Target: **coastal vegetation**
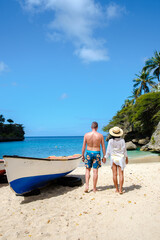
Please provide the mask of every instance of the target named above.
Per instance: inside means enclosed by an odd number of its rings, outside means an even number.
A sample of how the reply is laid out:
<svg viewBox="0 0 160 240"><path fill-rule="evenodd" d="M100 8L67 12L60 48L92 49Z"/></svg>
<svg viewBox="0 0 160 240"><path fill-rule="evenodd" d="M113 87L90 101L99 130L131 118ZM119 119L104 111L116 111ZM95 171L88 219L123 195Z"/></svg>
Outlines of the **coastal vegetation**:
<svg viewBox="0 0 160 240"><path fill-rule="evenodd" d="M153 76L155 76L158 80L159 83L160 81L160 52L157 52L157 50L154 54L154 56L146 61L145 64L144 68L143 69L144 71L149 70L149 72L152 72Z"/></svg>
<svg viewBox="0 0 160 240"><path fill-rule="evenodd" d="M23 125L22 124L18 124L14 123L15 122L11 119L7 119L7 122L9 123L5 123L5 119L3 115L0 115L0 142L9 141L19 141L24 140L24 134L25 134Z"/></svg>
<svg viewBox="0 0 160 240"><path fill-rule="evenodd" d="M116 125L124 129L125 139L126 141L130 141L134 138L142 138L151 137L154 131L160 120L160 52L155 51L153 58L148 59L145 63L145 65L141 71L140 74L136 74L136 78L133 79L133 87L132 96L126 99L122 107L110 121L107 125L103 127L103 132L108 132L110 128Z"/></svg>

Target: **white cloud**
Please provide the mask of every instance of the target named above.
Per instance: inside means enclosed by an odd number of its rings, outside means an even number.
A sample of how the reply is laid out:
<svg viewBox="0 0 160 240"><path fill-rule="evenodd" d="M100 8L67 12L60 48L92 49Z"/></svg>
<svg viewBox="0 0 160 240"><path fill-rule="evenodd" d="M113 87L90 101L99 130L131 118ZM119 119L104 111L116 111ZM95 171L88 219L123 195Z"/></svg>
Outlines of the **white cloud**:
<svg viewBox="0 0 160 240"><path fill-rule="evenodd" d="M112 19L118 18L119 17L123 14L126 14L127 10L126 12L126 8L119 5L115 3L110 3L107 7L106 9L107 19L111 20Z"/></svg>
<svg viewBox="0 0 160 240"><path fill-rule="evenodd" d="M51 33L48 33L47 36L48 39L55 42L62 41L63 41L63 35L55 32Z"/></svg>
<svg viewBox="0 0 160 240"><path fill-rule="evenodd" d="M105 61L109 60L109 57L108 57L106 49L95 49L83 48L78 50L74 53L77 55L81 58L86 62L95 61Z"/></svg>
<svg viewBox="0 0 160 240"><path fill-rule="evenodd" d="M66 99L67 97L68 99L68 95L65 93L63 93L60 98L62 100Z"/></svg>
<svg viewBox="0 0 160 240"><path fill-rule="evenodd" d="M101 5L93 0L24 0L20 2L24 2L23 7L27 10L33 13L44 11L48 10L53 12L53 18L52 22L48 23L48 27L49 31L48 36L49 39L55 41L64 41L66 40L71 41L75 48L76 55L80 57L83 61L87 62L98 61L105 61L109 60L106 47L104 39L99 39L96 35L96 30L106 26L108 20L112 19L122 14L123 10L119 5L111 3L107 8L107 19L106 16L106 8Z"/></svg>
<svg viewBox="0 0 160 240"><path fill-rule="evenodd" d="M1 73L8 70L8 66L3 62L1 60L0 65L0 73Z"/></svg>

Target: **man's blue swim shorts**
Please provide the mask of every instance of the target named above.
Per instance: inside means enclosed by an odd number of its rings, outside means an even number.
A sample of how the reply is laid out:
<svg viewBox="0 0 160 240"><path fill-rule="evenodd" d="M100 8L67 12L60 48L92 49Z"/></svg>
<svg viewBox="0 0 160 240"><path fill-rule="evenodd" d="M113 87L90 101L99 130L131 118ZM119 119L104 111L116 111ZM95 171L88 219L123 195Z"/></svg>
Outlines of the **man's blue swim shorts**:
<svg viewBox="0 0 160 240"><path fill-rule="evenodd" d="M101 167L101 158L100 151L91 151L87 150L86 154L85 163L85 167L87 168L91 168L93 166L94 169L96 169L100 167Z"/></svg>

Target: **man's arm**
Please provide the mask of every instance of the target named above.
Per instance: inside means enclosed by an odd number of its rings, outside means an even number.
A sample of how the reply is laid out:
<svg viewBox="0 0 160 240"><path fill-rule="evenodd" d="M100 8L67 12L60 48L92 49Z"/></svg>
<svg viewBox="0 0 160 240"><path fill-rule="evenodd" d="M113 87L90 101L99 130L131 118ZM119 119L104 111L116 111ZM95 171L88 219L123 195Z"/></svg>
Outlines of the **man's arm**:
<svg viewBox="0 0 160 240"><path fill-rule="evenodd" d="M82 161L84 162L85 157L84 156L86 145L87 141L86 143L86 134L84 137L82 151Z"/></svg>
<svg viewBox="0 0 160 240"><path fill-rule="evenodd" d="M106 161L105 154L106 156L106 151L105 147L104 138L102 134L102 139L101 143L102 147L103 157L102 162L105 163Z"/></svg>

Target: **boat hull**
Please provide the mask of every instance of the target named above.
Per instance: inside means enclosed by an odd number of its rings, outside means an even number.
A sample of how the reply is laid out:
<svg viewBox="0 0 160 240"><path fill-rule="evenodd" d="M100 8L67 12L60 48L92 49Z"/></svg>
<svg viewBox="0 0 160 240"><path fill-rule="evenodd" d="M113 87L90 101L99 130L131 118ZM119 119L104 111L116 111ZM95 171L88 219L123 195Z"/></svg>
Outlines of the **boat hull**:
<svg viewBox="0 0 160 240"><path fill-rule="evenodd" d="M18 194L22 195L35 189L40 188L46 185L48 182L60 177L64 176L72 171L78 166L81 159L81 156L77 158L73 159L63 160L50 159L32 158L8 156L4 156L5 165L7 178L11 188Z"/></svg>
<svg viewBox="0 0 160 240"><path fill-rule="evenodd" d="M5 173L6 171L5 170L4 161L2 160L0 160L0 175L6 174Z"/></svg>

